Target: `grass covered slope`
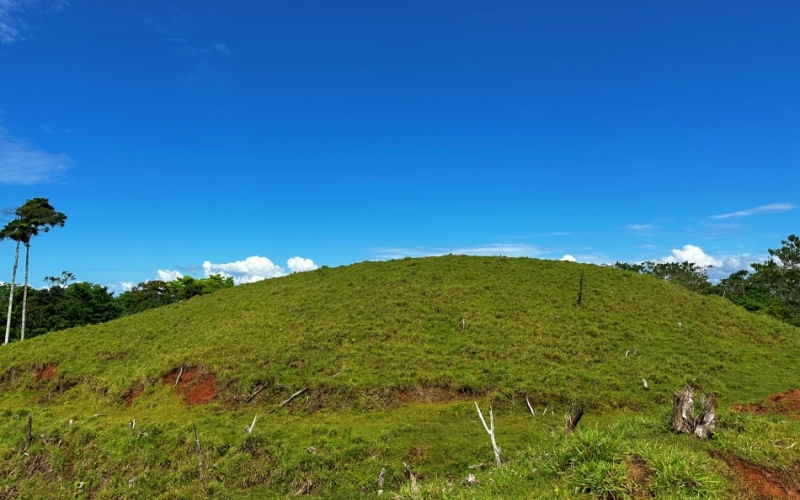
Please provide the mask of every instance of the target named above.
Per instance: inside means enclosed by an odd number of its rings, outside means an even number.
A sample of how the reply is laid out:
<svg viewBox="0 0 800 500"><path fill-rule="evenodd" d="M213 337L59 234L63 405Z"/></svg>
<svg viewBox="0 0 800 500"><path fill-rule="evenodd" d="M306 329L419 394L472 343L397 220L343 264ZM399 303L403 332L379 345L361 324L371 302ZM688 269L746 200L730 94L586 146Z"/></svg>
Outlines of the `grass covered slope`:
<svg viewBox="0 0 800 500"><path fill-rule="evenodd" d="M59 332L0 348L0 490L70 497L76 489L103 497L190 497L203 491L216 494L285 495L301 491L345 497L374 491L377 473L386 466L386 490L400 491L404 484L403 461L427 475L431 484L458 497L452 478L476 463L492 461L488 439L476 417L473 401L492 402L498 421L498 441L512 463L479 488L487 497L509 495L521 484L547 493L552 478L529 475L533 450L559 433L563 411L576 401L589 408L584 425L622 426L628 439L666 441L642 452L615 445L621 459L609 462L619 471L632 455L641 463L666 464L670 455L703 464L693 443L685 454L672 450L676 436L662 437L662 417L670 411L673 392L685 383L718 395L721 407L760 401L771 394L795 388L799 381L800 330L765 317L755 316L721 298L698 295L656 279L610 268L542 260L448 256L361 264L294 275L229 289L105 324ZM735 433L716 448L754 461L792 463L791 453L737 450L746 430L766 426L779 436L784 426L735 419ZM27 455L21 454L27 413L33 413L38 436ZM200 482L192 432L195 422L204 445L205 482ZM548 405L552 413L532 424L525 405L526 395L540 409ZM644 419L635 425L618 422L618 411ZM255 413L260 417L254 434L243 433ZM301 388L307 391L284 407L277 406ZM709 485L722 466L710 460ZM576 304L581 273L585 277L581 305ZM654 452L666 445L667 455Z"/></svg>
<svg viewBox="0 0 800 500"><path fill-rule="evenodd" d="M301 387L350 398L361 394L435 387L456 393L492 395L503 399L526 393L542 403L579 400L593 407L645 407L668 401L676 388L690 382L703 391L717 391L724 402L758 399L799 379L796 362L800 341L797 330L767 318L751 315L720 298L699 296L659 280L607 268L541 260L450 256L361 264L294 275L227 290L102 325L65 331L0 349L0 372L50 364L58 365L58 378L88 383L97 390L119 395L137 385L146 385L181 366L201 366L215 374L220 400L246 398L254 385ZM575 305L581 272L585 282L581 306ZM649 380L651 392L640 391L642 378Z"/></svg>

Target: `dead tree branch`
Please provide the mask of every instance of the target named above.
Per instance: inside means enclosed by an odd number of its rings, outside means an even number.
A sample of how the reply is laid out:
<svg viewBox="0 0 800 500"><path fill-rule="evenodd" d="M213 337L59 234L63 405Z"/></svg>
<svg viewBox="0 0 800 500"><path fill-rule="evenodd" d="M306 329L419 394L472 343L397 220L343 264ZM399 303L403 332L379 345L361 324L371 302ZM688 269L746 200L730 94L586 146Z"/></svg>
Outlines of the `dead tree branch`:
<svg viewBox="0 0 800 500"><path fill-rule="evenodd" d="M249 396L246 401L248 403L252 402L255 397L266 388L268 384L266 383L262 385L259 388Z"/></svg>
<svg viewBox="0 0 800 500"><path fill-rule="evenodd" d="M492 407L490 405L490 426L487 426L483 415L476 401L475 405L480 419L484 427L488 434L489 434L495 457L496 466L501 468L502 462L501 464L500 453L501 449L497 445L495 437L495 433L493 415Z"/></svg>
<svg viewBox="0 0 800 500"><path fill-rule="evenodd" d="M184 367L185 366L181 365L179 373L177 377L173 386L173 388L177 387L180 381L184 371Z"/></svg>

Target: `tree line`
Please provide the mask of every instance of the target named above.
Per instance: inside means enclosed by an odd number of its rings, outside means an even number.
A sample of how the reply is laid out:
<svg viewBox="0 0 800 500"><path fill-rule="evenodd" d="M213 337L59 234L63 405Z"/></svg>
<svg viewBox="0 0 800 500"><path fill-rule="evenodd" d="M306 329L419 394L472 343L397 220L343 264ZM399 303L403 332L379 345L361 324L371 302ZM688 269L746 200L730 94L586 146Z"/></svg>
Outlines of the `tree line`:
<svg viewBox="0 0 800 500"><path fill-rule="evenodd" d="M770 258L761 263L751 263L752 272L746 269L735 272L715 284L710 283L707 275L712 266L700 266L691 262L669 263L648 261L634 264L616 262L614 267L657 277L677 284L697 293L707 295L719 295L752 312L770 315L795 326L800 326L800 237L791 234L782 244L781 248L768 250Z"/></svg>
<svg viewBox="0 0 800 500"><path fill-rule="evenodd" d="M97 324L166 305L234 286L233 278L214 275L199 280L188 276L169 282L158 280L143 282L130 290L116 296L104 286L87 282L78 282L72 273L65 271L59 277L45 277L45 288L29 287L27 292L26 325L25 338L30 338L50 332L90 324ZM15 287L10 319L7 315L11 284L0 285L0 320L13 326L10 332L10 340L22 339L20 327L23 313L23 287Z"/></svg>

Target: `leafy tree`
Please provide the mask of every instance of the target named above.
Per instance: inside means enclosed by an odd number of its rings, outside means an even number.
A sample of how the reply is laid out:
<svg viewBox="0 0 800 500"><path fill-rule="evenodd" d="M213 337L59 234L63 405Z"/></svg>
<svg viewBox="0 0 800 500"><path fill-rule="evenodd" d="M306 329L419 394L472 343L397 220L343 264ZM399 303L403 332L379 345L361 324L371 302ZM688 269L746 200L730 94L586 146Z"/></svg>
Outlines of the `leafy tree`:
<svg viewBox="0 0 800 500"><path fill-rule="evenodd" d="M48 232L52 227L63 226L67 218L65 214L56 211L46 198L34 198L28 200L15 211L23 228L21 232L22 237L21 241L26 247L25 269L22 317L21 319L20 340L25 340L25 327L28 285L29 269L30 243L31 239L39 234L39 231Z"/></svg>
<svg viewBox="0 0 800 500"><path fill-rule="evenodd" d="M32 289L29 336L32 337L49 332L90 324L98 324L118 318L121 312L120 307L106 287L95 284L83 282L79 282L63 286L53 286L47 289L39 290Z"/></svg>
<svg viewBox="0 0 800 500"><path fill-rule="evenodd" d="M782 247L778 249L769 249L770 259L765 262L750 264L755 270L754 278L763 285L767 292L768 298L767 312L789 323L800 326L800 237L791 234L786 240L782 240Z"/></svg>
<svg viewBox="0 0 800 500"><path fill-rule="evenodd" d="M707 273L711 266L700 266L692 262L686 261L680 263L676 262L664 262L644 261L646 262L635 264L616 262L613 267L625 270L636 272L640 274L651 275L682 286L694 292L702 294L710 294L712 290L711 284L708 280Z"/></svg>
<svg viewBox="0 0 800 500"><path fill-rule="evenodd" d="M217 290L234 286L233 278L219 275L213 275L203 279L196 279L190 276L186 276L176 280L168 282L156 280L140 283L132 289L119 295L117 300L121 307L123 315L135 314L150 309L189 299L195 296L208 294Z"/></svg>
<svg viewBox="0 0 800 500"><path fill-rule="evenodd" d="M752 273L747 270L741 270L733 273L726 278L720 280L713 288L713 293L728 299L732 302L743 307L749 311L754 312L767 311L770 300L770 294L765 285L762 276Z"/></svg>

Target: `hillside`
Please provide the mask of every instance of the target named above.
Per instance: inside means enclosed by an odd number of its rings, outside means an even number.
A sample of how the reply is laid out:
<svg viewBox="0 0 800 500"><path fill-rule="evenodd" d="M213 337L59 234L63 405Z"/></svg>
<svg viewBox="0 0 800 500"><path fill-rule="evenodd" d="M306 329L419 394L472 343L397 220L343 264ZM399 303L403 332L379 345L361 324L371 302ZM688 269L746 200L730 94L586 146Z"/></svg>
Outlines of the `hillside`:
<svg viewBox="0 0 800 500"><path fill-rule="evenodd" d="M674 392L687 382L703 392L716 392L722 409L738 403L752 403L800 386L800 330L765 317L753 315L721 298L698 295L657 279L609 268L542 260L448 256L326 268L238 287L100 325L58 332L0 348L0 454L0 492L79 494L102 497L192 496L202 491L216 495L286 495L295 492L350 496L374 491L377 474L386 466L386 491L409 488L401 466L404 461L427 476L426 484L463 479L470 464L491 463L492 451L471 402L491 403L498 420L498 439L507 455L521 460L554 439L565 412L575 402L587 406L584 426L619 425L620 418L645 418L639 431L669 441L679 437L661 437ZM26 416L32 413L35 439L27 456L22 455ZM465 492L453 486L445 496L494 494L485 483ZM770 419L730 414L742 431ZM792 448L769 459L790 467L800 459ZM193 431L196 423L205 467L201 481ZM567 480L557 474L547 480L528 478L531 489ZM526 396L540 412L547 407L551 414L532 419L525 402ZM242 431L257 413L258 420L252 435ZM585 277L580 306L577 302L581 273ZM716 443L721 452L732 453L725 442ZM299 397L278 406L300 390ZM509 465L494 474L517 469ZM688 453L702 445L690 443Z"/></svg>

